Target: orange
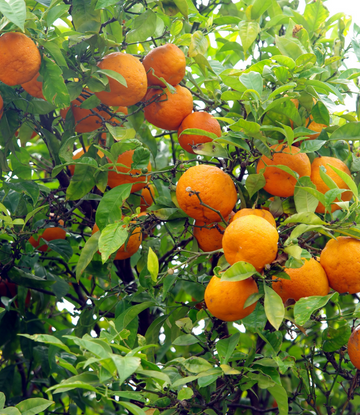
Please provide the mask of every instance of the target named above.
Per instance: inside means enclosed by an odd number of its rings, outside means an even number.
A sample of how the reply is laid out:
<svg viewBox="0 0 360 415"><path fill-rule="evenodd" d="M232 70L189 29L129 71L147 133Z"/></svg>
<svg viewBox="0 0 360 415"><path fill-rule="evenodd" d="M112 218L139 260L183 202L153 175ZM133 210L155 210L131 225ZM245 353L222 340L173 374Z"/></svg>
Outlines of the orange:
<svg viewBox="0 0 360 415"><path fill-rule="evenodd" d="M242 217L248 216L249 215L253 215L261 217L266 220L272 225L276 228L276 222L272 214L268 211L264 209L254 209L244 208L235 213L235 214L232 220L236 220Z"/></svg>
<svg viewBox="0 0 360 415"><path fill-rule="evenodd" d="M24 34L15 32L9 32L4 34L0 38L0 81L7 85L12 86L19 85L29 81L36 75L40 68L41 62L41 57L37 47L33 41Z"/></svg>
<svg viewBox="0 0 360 415"><path fill-rule="evenodd" d="M297 302L300 298L312 296L326 296L329 292L329 284L327 276L322 266L315 259L311 258L310 260L305 259L304 265L299 268L285 268L285 272L290 276L290 280L279 278L275 275L271 278L274 280L278 279L279 280L272 283L272 288L277 292L284 302L289 299L293 299Z"/></svg>
<svg viewBox="0 0 360 415"><path fill-rule="evenodd" d="M311 121L309 125L309 118L307 118L305 123L305 127L315 132L315 134L312 134L308 136L311 139L315 139L319 136L323 129L327 128L328 126L324 124L317 123L314 121L312 116L310 116L310 119Z"/></svg>
<svg viewBox="0 0 360 415"><path fill-rule="evenodd" d="M330 189L325 183L322 179L320 175L320 167L323 166L326 168L326 173L336 184L340 189L350 189L347 185L337 174L337 173L328 166L333 166L349 175L351 177L350 171L344 162L338 159L333 157L323 157L319 157L314 159L311 167L311 180L315 185L318 191L324 194ZM350 201L352 197L352 191L343 192L340 196L342 201ZM321 213L325 213L325 208L323 204L319 202L315 212ZM332 202L331 207L331 213L342 208ZM338 197L334 202L339 202Z"/></svg>
<svg viewBox="0 0 360 415"><path fill-rule="evenodd" d="M74 154L72 158L75 160L79 159L84 153L84 149L82 148L74 152ZM71 175L74 175L75 167L75 165L70 165L68 166ZM104 154L102 151L98 150L97 154L98 154L101 159L104 155ZM86 146L85 148L87 152L90 146Z"/></svg>
<svg viewBox="0 0 360 415"><path fill-rule="evenodd" d="M201 129L211 133L215 133L219 138L222 134L220 125L216 119L210 114L205 112L194 112L186 117L182 122L178 130L178 140L181 147L190 153L195 154L193 150L192 146L212 141L211 138L203 135L181 134L183 130L190 128Z"/></svg>
<svg viewBox="0 0 360 415"><path fill-rule="evenodd" d="M37 80L41 73L37 72L37 74L29 81L25 83L21 84L24 90L32 96L38 98L45 99L42 90L43 83L42 82Z"/></svg>
<svg viewBox="0 0 360 415"><path fill-rule="evenodd" d="M119 172L125 174L119 174L114 170L110 170L108 173L108 187L113 188L122 184L129 183L142 182L144 183L137 183L132 186L131 193L139 191L145 187L147 179L145 175L133 177L130 175L137 175L142 172L138 169L131 169L132 159L135 150L128 150L118 156L117 162L129 167L116 166L116 170ZM148 171L151 171L151 166L150 161L147 167Z"/></svg>
<svg viewBox="0 0 360 415"><path fill-rule="evenodd" d="M94 93L101 101L103 103L109 106L131 106L142 100L146 93L147 89L147 78L145 69L141 62L135 57L129 54L125 54L120 52L113 52L106 56L97 64L100 69L115 71L124 77L127 87L121 84L113 78L108 77L110 92L104 91Z"/></svg>
<svg viewBox="0 0 360 415"><path fill-rule="evenodd" d="M186 117L193 111L193 100L191 92L186 88L178 85L175 86L176 92L172 95L168 90L158 89L149 89L145 97L145 101L152 102L144 107L145 119L155 126L167 130L177 130L184 119Z"/></svg>
<svg viewBox="0 0 360 415"><path fill-rule="evenodd" d="M341 236L336 239L332 239L328 241L320 256L320 263L323 267L328 277L330 287L341 294L346 292L353 294L360 292L360 241L350 237Z"/></svg>
<svg viewBox="0 0 360 415"><path fill-rule="evenodd" d="M51 241L61 239L65 239L66 235L66 233L64 229L57 227L51 227L45 229L41 236L40 236L36 239L32 236L30 237L29 242L32 246L42 252L46 252L48 250L48 246L45 244L39 247L40 243L40 239L43 239L47 241Z"/></svg>
<svg viewBox="0 0 360 415"><path fill-rule="evenodd" d="M3 99L0 95L0 120L3 114L4 107L3 106L4 102L3 104Z"/></svg>
<svg viewBox="0 0 360 415"><path fill-rule="evenodd" d="M256 306L256 302L244 309L244 304L250 295L258 293L258 288L256 282L251 278L241 281L231 282L233 281L221 281L221 279L215 276L213 276L206 288L204 297L207 308L215 317L221 320L229 322L239 320L244 318L253 312Z"/></svg>
<svg viewBox="0 0 360 415"><path fill-rule="evenodd" d="M114 260L123 260L129 258L137 252L141 244L142 240L142 236L141 227L136 227L131 234L126 242L121 246L117 252L115 257ZM95 224L92 231L92 235L93 234L100 230L99 229L97 225Z"/></svg>
<svg viewBox="0 0 360 415"><path fill-rule="evenodd" d="M177 85L185 77L186 59L184 54L175 44L168 43L168 44L154 48L147 54L142 62L147 73L148 85L155 85L165 87L165 84L153 76L153 72L150 68L154 70L155 75L160 78L164 78L165 81L173 86Z"/></svg>
<svg viewBox="0 0 360 415"><path fill-rule="evenodd" d="M189 168L179 179L176 189L176 195L180 208L189 216L197 220L208 222L221 221L219 214L201 204L197 195L191 192L198 192L201 202L220 212L224 218L230 214L236 203L237 199L237 194L235 186L230 176L217 167L208 165L197 165Z"/></svg>
<svg viewBox="0 0 360 415"><path fill-rule="evenodd" d="M225 230L222 243L225 257L228 263L231 265L239 261L244 261L253 265L259 273L266 265L270 264L274 261L277 255L277 245L279 237L277 230L266 220L260 217L253 215L248 215L232 221Z"/></svg>
<svg viewBox="0 0 360 415"><path fill-rule="evenodd" d="M144 187L141 193L141 197L140 206L141 212L145 212L147 208L151 206L153 204L154 198L155 193L154 188L152 185L146 185L148 186Z"/></svg>
<svg viewBox="0 0 360 415"><path fill-rule="evenodd" d="M264 188L268 193L275 196L286 197L293 196L295 187L297 180L287 172L276 167L271 166L281 165L289 167L293 171L299 174L299 177L306 176L310 176L311 172L311 165L308 156L304 153L300 153L299 148L293 146L289 147L282 144L276 144L270 147L272 150L276 151L271 159L263 155L260 159L257 165L257 172L264 168L265 168L264 176L266 181Z"/></svg>
<svg viewBox="0 0 360 415"><path fill-rule="evenodd" d="M358 326L352 333L348 341L347 349L351 363L356 367L354 368L360 369L360 331Z"/></svg>

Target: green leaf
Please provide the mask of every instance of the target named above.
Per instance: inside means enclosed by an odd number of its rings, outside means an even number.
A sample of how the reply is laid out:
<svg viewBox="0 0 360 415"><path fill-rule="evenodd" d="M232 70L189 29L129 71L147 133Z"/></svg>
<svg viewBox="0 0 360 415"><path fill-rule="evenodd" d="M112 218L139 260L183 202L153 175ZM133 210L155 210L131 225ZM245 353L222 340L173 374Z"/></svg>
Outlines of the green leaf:
<svg viewBox="0 0 360 415"><path fill-rule="evenodd" d="M115 323L116 330L119 332L127 327L136 316L144 310L154 305L153 301L148 301L131 307L126 310L116 318Z"/></svg>
<svg viewBox="0 0 360 415"><path fill-rule="evenodd" d="M296 59L306 52L301 46L300 42L296 42L295 40L282 36L275 35L275 39L277 48L279 49L282 54L291 58L296 61Z"/></svg>
<svg viewBox="0 0 360 415"><path fill-rule="evenodd" d="M206 360L200 357L190 357L183 362L183 366L184 366L186 370L192 373L197 373L204 372L213 368L213 366Z"/></svg>
<svg viewBox="0 0 360 415"><path fill-rule="evenodd" d="M97 69L97 73L98 72L111 78L115 80L125 87L127 87L127 83L124 77L119 73L115 71L107 69Z"/></svg>
<svg viewBox="0 0 360 415"><path fill-rule="evenodd" d="M304 17L307 23L307 27L306 28L310 35L311 36L318 30L325 21L329 15L329 11L323 6L322 2L319 1L307 4L306 9L305 7Z"/></svg>
<svg viewBox="0 0 360 415"><path fill-rule="evenodd" d="M137 357L125 356L121 356L113 354L110 355L116 367L120 381L120 385L138 369L140 365L141 361L141 359Z"/></svg>
<svg viewBox="0 0 360 415"><path fill-rule="evenodd" d="M283 386L279 385L275 385L273 386L267 388L267 389L274 398L276 401L278 405L279 415L288 415L288 409L289 411L288 404L288 396L286 391Z"/></svg>
<svg viewBox="0 0 360 415"><path fill-rule="evenodd" d="M146 413L141 408L136 405L129 402L123 401L116 402L125 408L130 412L135 415L146 415Z"/></svg>
<svg viewBox="0 0 360 415"><path fill-rule="evenodd" d="M272 0L255 0L254 4L252 5L251 12L251 19L256 20L266 12L268 8L272 5Z"/></svg>
<svg viewBox="0 0 360 415"><path fill-rule="evenodd" d="M360 122L352 122L344 125L335 130L330 137L330 140L344 140L348 141L349 140L353 141L360 140Z"/></svg>
<svg viewBox="0 0 360 415"><path fill-rule="evenodd" d="M261 75L257 72L252 71L247 73L242 74L239 78L240 82L249 90L254 90L261 96L263 88L263 79Z"/></svg>
<svg viewBox="0 0 360 415"><path fill-rule="evenodd" d="M339 349L343 346L347 344L351 333L351 328L346 324L342 326L337 328L329 327L325 329L322 336L323 342L322 348L324 352L328 352L332 353Z"/></svg>
<svg viewBox="0 0 360 415"><path fill-rule="evenodd" d="M179 401L190 399L191 399L194 394L193 390L191 388L187 387L186 388L182 388L178 393L177 398Z"/></svg>
<svg viewBox="0 0 360 415"><path fill-rule="evenodd" d="M27 338L36 342L44 343L45 344L49 344L58 347L63 350L64 350L69 353L71 353L70 349L59 339L53 335L37 334L32 335L26 334L19 334L19 335Z"/></svg>
<svg viewBox="0 0 360 415"><path fill-rule="evenodd" d="M196 145L196 147L192 148L196 155L197 154L212 157L229 158L229 155L225 148L216 142L214 140L213 142L209 142L201 144Z"/></svg>
<svg viewBox="0 0 360 415"><path fill-rule="evenodd" d="M92 165L88 164L82 164L78 163L75 169L74 174L71 179L70 184L66 191L66 196L67 200L78 200L85 196L88 192L89 193L96 183L94 176L96 171L95 166L97 167L97 163L94 159L86 157L87 161L93 160ZM82 158L82 162L86 162L84 158Z"/></svg>
<svg viewBox="0 0 360 415"><path fill-rule="evenodd" d="M348 174L341 170L329 164L329 166L346 184L353 193L357 199L358 196L358 190L356 185L351 176L348 175Z"/></svg>
<svg viewBox="0 0 360 415"><path fill-rule="evenodd" d="M318 216L314 213L305 211L307 212L299 213L295 214L287 218L283 223L285 226L285 224L294 223L301 223L311 225L326 225L327 223L325 222Z"/></svg>
<svg viewBox="0 0 360 415"><path fill-rule="evenodd" d="M283 303L281 297L271 288L264 283L264 289L265 295L264 306L266 315L271 325L277 330L278 330L283 320L285 315L285 311Z"/></svg>
<svg viewBox="0 0 360 415"><path fill-rule="evenodd" d="M172 342L173 345L180 346L187 346L195 344L199 342L199 340L194 336L190 334L186 334L178 337Z"/></svg>
<svg viewBox="0 0 360 415"><path fill-rule="evenodd" d="M99 250L101 254L102 262L105 263L108 259L112 253L116 252L126 241L129 235L128 229L124 226L123 222L118 222L111 224L107 225L102 231L98 242L99 246Z"/></svg>
<svg viewBox="0 0 360 415"><path fill-rule="evenodd" d="M82 33L89 32L98 33L101 27L101 15L100 10L95 10L95 5L97 2L97 0L72 0L72 10L71 14L76 31Z"/></svg>
<svg viewBox="0 0 360 415"><path fill-rule="evenodd" d="M221 364L227 364L233 353L239 341L240 337L240 333L236 333L231 336L225 339L223 339L219 340L216 344L216 351L217 349L219 359Z"/></svg>
<svg viewBox="0 0 360 415"><path fill-rule="evenodd" d="M196 31L192 34L191 39L191 41L189 47L188 56L191 57L195 57L200 54L201 55L205 55L207 51L209 44L209 42L206 36L200 31Z"/></svg>
<svg viewBox="0 0 360 415"><path fill-rule="evenodd" d="M239 23L239 34L244 51L245 55L248 50L256 39L258 35L260 32L260 27L258 23L256 22L249 22L244 20Z"/></svg>
<svg viewBox="0 0 360 415"><path fill-rule="evenodd" d="M294 309L294 316L296 324L301 326L305 324L309 320L312 313L317 310L325 306L331 298L332 299L335 295L335 300L338 296L338 293L332 293L326 296L314 296L305 298L301 298L300 300L296 302Z"/></svg>
<svg viewBox="0 0 360 415"><path fill-rule="evenodd" d="M76 268L76 277L77 281L79 281L82 274L87 267L90 263L94 255L98 250L98 241L100 236L100 232L96 232L87 240L83 248L80 253L80 256L77 263Z"/></svg>
<svg viewBox="0 0 360 415"><path fill-rule="evenodd" d="M54 62L45 56L43 56L41 65L40 69L40 73L43 77L43 88L42 88L45 99L50 103L58 107L62 108L66 108L70 106L70 98L69 93L64 81L62 71L58 65Z"/></svg>
<svg viewBox="0 0 360 415"><path fill-rule="evenodd" d="M269 95L267 99L271 99L276 96L297 86L298 85L294 82L289 82L291 83L288 83L279 87L276 89Z"/></svg>
<svg viewBox="0 0 360 415"><path fill-rule="evenodd" d="M330 116L327 107L320 101L318 101L314 106L311 111L311 113L315 122L318 123L328 125L326 126L330 125Z"/></svg>
<svg viewBox="0 0 360 415"><path fill-rule="evenodd" d="M223 273L221 275L221 281L241 281L246 279L256 274L257 274L257 272L254 266L248 263L243 261L239 261L233 265Z"/></svg>
<svg viewBox="0 0 360 415"><path fill-rule="evenodd" d="M71 246L69 242L65 240L52 240L54 241L50 241L46 242L46 243L50 249L56 252L61 256L67 261L69 261L73 254L73 251Z"/></svg>
<svg viewBox="0 0 360 415"><path fill-rule="evenodd" d="M317 207L319 201L314 195L303 189L304 187L309 188L316 190L316 186L311 181L310 177L304 176L299 178L295 186L294 195L294 200L296 208L298 213L309 212L313 213Z"/></svg>
<svg viewBox="0 0 360 415"><path fill-rule="evenodd" d="M147 11L142 13L134 19L133 26L133 30L129 31L126 36L126 41L130 43L135 42L141 42L145 41L149 37L153 36L156 29L157 21L157 15L152 11L148 9Z"/></svg>
<svg viewBox="0 0 360 415"><path fill-rule="evenodd" d="M35 415L46 410L49 406L50 406L55 403L46 399L40 398L31 398L23 401L16 405L16 408L20 411L22 415Z"/></svg>
<svg viewBox="0 0 360 415"><path fill-rule="evenodd" d="M150 273L152 279L155 283L157 280L157 279L159 271L159 262L158 258L156 254L152 249L150 246L149 249L147 261L147 267Z"/></svg>
<svg viewBox="0 0 360 415"><path fill-rule="evenodd" d="M4 408L5 403L6 399L5 394L2 392L0 392L0 410Z"/></svg>
<svg viewBox="0 0 360 415"><path fill-rule="evenodd" d="M17 26L24 32L24 26L26 18L26 4L24 0L0 0L0 12L11 22Z"/></svg>
<svg viewBox="0 0 360 415"><path fill-rule="evenodd" d="M8 407L1 410L1 415L21 415L21 413L17 408L13 407Z"/></svg>

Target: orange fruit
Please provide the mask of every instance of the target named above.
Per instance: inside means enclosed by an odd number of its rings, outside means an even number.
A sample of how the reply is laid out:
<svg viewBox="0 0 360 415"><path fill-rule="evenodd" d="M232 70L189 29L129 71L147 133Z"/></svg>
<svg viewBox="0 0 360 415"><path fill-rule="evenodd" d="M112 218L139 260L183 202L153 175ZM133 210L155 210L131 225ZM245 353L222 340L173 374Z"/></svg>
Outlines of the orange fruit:
<svg viewBox="0 0 360 415"><path fill-rule="evenodd" d="M131 106L142 100L146 93L147 89L147 78L145 68L137 58L129 54L118 52L114 52L107 55L97 64L100 69L115 71L124 77L127 87L121 84L113 78L108 77L110 92L105 91L95 92L96 96L101 100L101 102L109 106Z"/></svg>
<svg viewBox="0 0 360 415"><path fill-rule="evenodd" d="M287 166L293 171L299 174L299 177L306 176L310 176L311 172L311 165L308 156L304 153L300 153L299 148L293 146L289 147L282 144L276 144L270 147L271 149L276 151L271 159L263 155L260 159L257 165L257 173L259 173L261 169L265 168L264 176L266 181L264 188L268 193L275 196L286 197L293 196L295 187L297 181L295 178L285 171L273 166L280 165Z"/></svg>
<svg viewBox="0 0 360 415"><path fill-rule="evenodd" d="M7 85L12 86L19 85L29 81L38 73L41 63L41 57L38 48L32 40L24 34L16 32L9 32L3 34L0 38L0 81Z"/></svg>
<svg viewBox="0 0 360 415"><path fill-rule="evenodd" d="M32 96L38 98L45 99L42 90L43 83L42 82L37 80L40 75L39 71L37 73L30 81L21 84L22 88L28 93Z"/></svg>
<svg viewBox="0 0 360 415"><path fill-rule="evenodd" d="M148 185L142 189L141 193L141 197L140 206L141 212L145 212L147 208L151 206L153 203L155 194L155 190L153 186L152 185Z"/></svg>
<svg viewBox="0 0 360 415"><path fill-rule="evenodd" d="M186 88L178 85L175 86L176 92L172 95L168 90L158 89L149 89L145 97L145 101L153 101L157 97L155 101L145 106L144 111L145 119L156 127L168 130L177 130L184 119L186 117L193 111L193 100L191 92Z"/></svg>
<svg viewBox="0 0 360 415"><path fill-rule="evenodd" d="M200 204L200 200L196 194L191 193L191 191L199 192L199 197L203 203L220 212L224 218L230 214L236 203L237 199L237 194L235 186L230 176L217 167L208 165L197 165L189 168L179 179L176 189L176 195L180 208L189 216L197 220L208 222L221 221L219 214L208 208Z"/></svg>
<svg viewBox="0 0 360 415"><path fill-rule="evenodd" d="M75 160L79 159L84 153L84 149L82 148L75 151L73 156L72 159ZM74 175L75 167L75 165L68 165L69 170L71 175ZM101 151L99 149L97 153L101 159L104 155L105 154ZM86 146L85 148L87 152L90 146Z"/></svg>
<svg viewBox="0 0 360 415"><path fill-rule="evenodd" d="M200 144L213 141L211 138L203 135L181 134L183 130L190 128L201 129L211 133L215 133L219 138L222 134L220 125L216 119L210 114L205 112L194 112L187 116L182 122L178 130L178 140L181 147L190 153L195 154L192 147L194 145Z"/></svg>
<svg viewBox="0 0 360 415"><path fill-rule="evenodd" d="M3 99L0 95L0 120L3 114L4 106L3 108L4 102L3 104Z"/></svg>
<svg viewBox="0 0 360 415"><path fill-rule="evenodd" d="M360 369L360 330L358 326L352 333L348 341L347 349L351 363L356 367L354 368Z"/></svg>
<svg viewBox="0 0 360 415"><path fill-rule="evenodd" d="M137 252L141 244L142 240L142 236L141 227L136 227L131 234L126 242L121 246L117 252L115 257L114 260L123 260L129 258ZM97 225L95 224L92 231L92 235L93 234L100 230L99 229Z"/></svg>
<svg viewBox="0 0 360 415"><path fill-rule="evenodd" d="M272 287L282 299L284 303L289 299L293 299L297 302L300 298L312 296L326 296L329 292L329 282L325 271L319 262L312 258L309 260L305 259L304 265L299 268L285 268L285 272L290 276L290 280L279 278L274 275L272 278L274 280L278 279L278 281L273 281Z"/></svg>
<svg viewBox="0 0 360 415"><path fill-rule="evenodd" d="M323 267L328 277L330 287L341 294L346 292L353 294L360 292L360 241L350 237L340 236L335 239L330 239L321 253L320 258L320 263Z"/></svg>
<svg viewBox="0 0 360 415"><path fill-rule="evenodd" d="M314 159L311 165L311 174L310 176L311 180L315 185L318 191L324 194L330 189L325 183L322 179L320 175L320 167L323 166L326 168L326 173L336 184L340 189L350 189L347 185L337 174L337 173L328 166L333 166L349 175L351 177L350 171L344 162L336 158L332 157L328 157L322 156ZM350 201L352 197L352 191L343 192L340 197L342 201ZM319 202L315 212L321 213L325 213L325 208L323 204ZM332 202L331 207L331 213L342 208ZM339 202L338 197L334 202Z"/></svg>
<svg viewBox="0 0 360 415"><path fill-rule="evenodd" d="M309 118L307 118L305 123L305 127L315 132L315 134L312 134L308 136L311 139L315 139L319 136L323 129L327 128L328 126L324 124L317 123L314 121L312 116L310 116L310 125L309 122Z"/></svg>
<svg viewBox="0 0 360 415"><path fill-rule="evenodd" d="M30 237L29 242L32 246L42 252L46 252L48 250L48 246L45 244L39 247L40 243L40 239L43 239L47 241L51 241L61 239L65 239L66 235L66 233L64 229L57 227L51 227L45 229L41 236L40 236L36 239L32 236Z"/></svg>
<svg viewBox="0 0 360 415"><path fill-rule="evenodd" d="M116 166L116 170L120 173L118 173L114 170L110 170L108 173L108 187L113 188L122 184L129 183L142 182L144 183L139 183L133 184L131 191L133 193L139 191L145 187L147 179L145 175L133 177L128 174L136 175L142 172L138 169L131 169L132 159L135 150L128 150L118 156L117 162L129 167ZM150 161L147 167L148 171L151 171L151 166ZM124 173L126 174L119 174Z"/></svg>
<svg viewBox="0 0 360 415"><path fill-rule="evenodd" d="M260 217L261 217L266 220L272 225L276 228L276 222L273 216L268 210L262 209L254 209L244 208L235 213L235 214L232 220L236 220L242 217L244 217L250 215L254 215Z"/></svg>
<svg viewBox="0 0 360 415"><path fill-rule="evenodd" d="M266 265L270 264L274 261L277 255L277 245L279 237L277 230L266 220L261 217L253 215L248 215L232 221L225 230L222 243L225 257L228 263L231 265L239 261L244 261L253 265L259 273Z"/></svg>
<svg viewBox="0 0 360 415"><path fill-rule="evenodd" d="M215 276L213 276L206 288L204 297L207 308L215 317L221 320L230 322L242 319L252 313L256 306L256 302L244 309L244 304L250 295L258 293L258 288L256 282L251 278L241 281L231 282L233 281L221 281L221 279Z"/></svg>
<svg viewBox="0 0 360 415"><path fill-rule="evenodd" d="M142 62L147 73L148 85L155 85L165 87L165 84L153 76L153 72L150 68L154 70L155 75L160 78L164 78L165 81L173 86L177 85L185 77L186 59L184 54L175 44L168 43L168 44L154 48L147 54Z"/></svg>

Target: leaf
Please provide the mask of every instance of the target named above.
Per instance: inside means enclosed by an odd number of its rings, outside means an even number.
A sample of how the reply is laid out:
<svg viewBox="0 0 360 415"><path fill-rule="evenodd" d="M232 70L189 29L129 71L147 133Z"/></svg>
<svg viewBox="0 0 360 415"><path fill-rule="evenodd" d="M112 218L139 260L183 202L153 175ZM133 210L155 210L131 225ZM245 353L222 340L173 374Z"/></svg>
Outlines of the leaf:
<svg viewBox="0 0 360 415"><path fill-rule="evenodd" d="M207 54L206 53L208 48L209 42L206 36L200 31L196 31L192 34L191 39L191 41L189 47L188 56L190 57L194 57L198 55L198 54L203 55Z"/></svg>
<svg viewBox="0 0 360 415"><path fill-rule="evenodd" d="M272 0L256 0L253 4L251 10L251 19L256 20L266 12L268 8L272 5Z"/></svg>
<svg viewBox="0 0 360 415"><path fill-rule="evenodd" d="M178 393L177 398L179 401L190 399L191 399L194 394L193 390L191 388L187 387L186 388L182 388Z"/></svg>
<svg viewBox="0 0 360 415"><path fill-rule="evenodd" d="M238 26L239 30L239 34L244 51L245 56L247 54L246 53L256 39L258 35L260 32L260 27L258 23L256 22L249 22L244 20L240 22Z"/></svg>
<svg viewBox="0 0 360 415"><path fill-rule="evenodd" d="M157 14L150 10L146 10L148 11L142 13L134 19L133 26L133 30L129 31L126 36L126 41L130 43L133 42L142 42L149 38L149 37L153 36L156 29L157 21Z"/></svg>
<svg viewBox="0 0 360 415"><path fill-rule="evenodd" d="M118 222L111 224L107 225L102 231L98 242L99 246L99 250L101 254L102 262L105 263L108 259L112 253L116 252L126 241L129 235L128 229L124 226L122 222Z"/></svg>
<svg viewBox="0 0 360 415"><path fill-rule="evenodd" d="M23 401L16 405L16 408L20 411L22 415L35 415L46 410L49 406L50 406L55 403L46 399L40 398L31 398Z"/></svg>
<svg viewBox="0 0 360 415"><path fill-rule="evenodd" d="M97 0L72 0L72 10L71 14L76 31L84 33L89 32L98 33L101 27L101 14L100 10L95 10L95 5L97 2Z"/></svg>
<svg viewBox="0 0 360 415"><path fill-rule="evenodd" d="M327 223L322 220L319 216L312 212L305 212L301 213L295 214L287 218L283 223L284 225L290 223L301 223L313 225L326 225Z"/></svg>
<svg viewBox="0 0 360 415"><path fill-rule="evenodd" d="M300 300L296 302L294 309L294 313L295 323L300 326L302 326L309 320L312 313L317 310L325 306L328 302L331 299L335 296L336 299L339 293L332 293L326 296L314 296L305 298L301 298Z"/></svg>
<svg viewBox="0 0 360 415"><path fill-rule="evenodd" d="M199 341L196 337L190 334L186 334L180 336L173 341L172 344L178 346L187 346L198 343Z"/></svg>
<svg viewBox="0 0 360 415"><path fill-rule="evenodd" d="M254 90L261 96L263 88L263 80L262 75L257 72L254 72L250 71L252 72L242 74L239 78L240 82L248 89Z"/></svg>
<svg viewBox="0 0 360 415"><path fill-rule="evenodd" d="M117 403L125 408L133 414L136 415L146 415L146 413L141 408L136 405L129 402L121 401L117 402Z"/></svg>
<svg viewBox="0 0 360 415"><path fill-rule="evenodd" d="M127 87L127 83L124 77L119 73L113 70L107 69L97 69L97 72L106 75L106 76L115 80L125 87Z"/></svg>
<svg viewBox="0 0 360 415"><path fill-rule="evenodd" d="M46 243L50 249L56 252L61 256L67 261L69 261L73 254L73 251L71 246L69 242L65 240L52 240L54 241L49 241Z"/></svg>
<svg viewBox="0 0 360 415"><path fill-rule="evenodd" d="M275 385L273 386L267 388L267 389L274 398L276 401L278 405L279 415L288 415L288 409L289 411L288 402L288 396L286 391L283 386L279 385Z"/></svg>
<svg viewBox="0 0 360 415"><path fill-rule="evenodd" d="M356 185L351 176L348 175L348 174L341 170L329 164L328 167L330 167L346 184L352 192L357 199L358 196L358 190Z"/></svg>
<svg viewBox="0 0 360 415"><path fill-rule="evenodd" d="M330 116L327 107L320 101L318 101L314 106L311 111L311 113L315 122L318 123L326 125L330 125Z"/></svg>
<svg viewBox="0 0 360 415"><path fill-rule="evenodd" d="M17 26L24 32L24 26L26 18L26 4L24 0L0 0L0 12L11 22Z"/></svg>
<svg viewBox="0 0 360 415"><path fill-rule="evenodd" d="M204 155L210 157L230 158L229 157L228 153L225 148L216 142L214 141L210 142L199 144L193 147L193 152L194 150L195 154Z"/></svg>
<svg viewBox="0 0 360 415"><path fill-rule="evenodd" d="M263 173L258 173L260 174L251 174L246 178L246 182L245 186L248 191L250 199L257 192L265 186L266 182L266 180Z"/></svg>
<svg viewBox="0 0 360 415"><path fill-rule="evenodd" d="M337 328L329 327L325 329L322 336L323 342L322 348L324 352L328 352L332 353L339 349L343 346L348 343L349 338L351 334L351 328L346 324L342 326Z"/></svg>
<svg viewBox="0 0 360 415"><path fill-rule="evenodd" d="M21 415L20 411L17 408L13 407L8 407L1 410L1 415Z"/></svg>
<svg viewBox="0 0 360 415"><path fill-rule="evenodd" d="M278 330L283 320L285 315L285 311L283 303L281 297L271 288L264 283L264 289L265 295L264 306L266 315L271 325L277 330Z"/></svg>
<svg viewBox="0 0 360 415"><path fill-rule="evenodd" d="M294 200L297 212L299 213L308 212L313 213L317 207L319 202L315 196L302 188L307 187L316 190L316 186L311 181L310 177L304 176L299 178L295 186L294 195Z"/></svg>
<svg viewBox="0 0 360 415"><path fill-rule="evenodd" d="M44 343L45 344L49 344L58 347L63 350L64 350L69 353L71 353L70 349L59 339L53 335L37 334L32 335L26 334L19 334L19 335L27 338L36 342Z"/></svg>
<svg viewBox="0 0 360 415"><path fill-rule="evenodd" d="M306 52L301 46L300 42L297 42L284 36L280 37L277 35L275 35L276 46L280 51L282 54L291 58L296 61L296 59Z"/></svg>
<svg viewBox="0 0 360 415"><path fill-rule="evenodd" d="M76 277L77 281L79 281L82 274L86 268L90 263L94 255L98 250L98 241L100 236L100 232L96 232L87 240L83 248L80 253L80 256L76 265Z"/></svg>
<svg viewBox="0 0 360 415"><path fill-rule="evenodd" d="M197 373L204 372L213 368L213 366L206 360L200 357L190 357L183 362L183 366L184 366L186 370L192 373Z"/></svg>
<svg viewBox="0 0 360 415"><path fill-rule="evenodd" d="M88 192L89 193L96 183L94 176L96 171L94 167L97 167L97 163L94 159L88 158L87 159L92 159L95 164L94 166L89 164L77 164L74 174L71 178L70 184L66 191L66 196L67 200L78 200L85 196Z"/></svg>
<svg viewBox="0 0 360 415"><path fill-rule="evenodd" d="M219 359L221 364L227 364L233 353L239 341L240 337L240 333L236 333L231 336L225 339L223 339L219 340L216 344L216 351L217 349Z"/></svg>
<svg viewBox="0 0 360 415"><path fill-rule="evenodd" d="M221 275L221 281L241 281L246 279L256 274L257 274L257 272L254 266L249 263L243 261L239 261L233 265L223 273Z"/></svg>
<svg viewBox="0 0 360 415"><path fill-rule="evenodd" d="M116 318L115 323L115 327L118 332L119 332L127 327L136 316L144 310L154 305L153 301L148 301L131 307L126 310Z"/></svg>
<svg viewBox="0 0 360 415"><path fill-rule="evenodd" d="M110 355L117 369L118 374L120 381L120 385L138 369L140 365L141 361L141 359L137 357L125 356L121 356L113 354Z"/></svg>
<svg viewBox="0 0 360 415"><path fill-rule="evenodd" d="M159 261L157 256L154 252L150 246L149 249L147 261L147 267L150 273L152 279L155 283L157 280L157 279L159 271Z"/></svg>
<svg viewBox="0 0 360 415"><path fill-rule="evenodd" d="M5 394L2 392L0 392L0 410L4 408L5 403L6 399Z"/></svg>
<svg viewBox="0 0 360 415"><path fill-rule="evenodd" d="M62 108L66 108L70 106L70 98L69 93L64 81L62 71L58 65L54 62L45 56L43 56L41 65L40 69L40 73L43 78L43 86L42 90L45 98L48 102L58 107Z"/></svg>
<svg viewBox="0 0 360 415"><path fill-rule="evenodd" d="M327 18L330 12L323 6L322 2L317 1L312 3L307 4L306 9L305 7L304 17L307 23L307 27L306 28L310 35L310 36L320 28Z"/></svg>

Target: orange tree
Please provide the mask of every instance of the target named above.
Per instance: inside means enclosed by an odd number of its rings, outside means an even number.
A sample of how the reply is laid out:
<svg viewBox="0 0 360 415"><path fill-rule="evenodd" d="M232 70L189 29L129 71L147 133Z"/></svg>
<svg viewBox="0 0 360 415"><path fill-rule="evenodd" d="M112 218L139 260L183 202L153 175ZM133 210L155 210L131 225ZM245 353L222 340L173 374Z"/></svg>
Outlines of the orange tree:
<svg viewBox="0 0 360 415"><path fill-rule="evenodd" d="M253 0L225 1L9 0L0 2L0 320L0 414L136 414L211 414L355 414L359 405L359 332L355 331L360 313L359 143L360 139L358 69L347 68L349 53L360 58L360 29L355 25L353 40L345 39L352 20L341 13L331 17L324 0L308 1L302 13L296 0Z"/></svg>

